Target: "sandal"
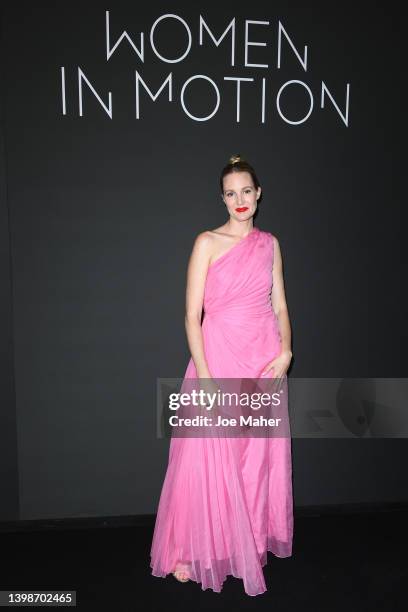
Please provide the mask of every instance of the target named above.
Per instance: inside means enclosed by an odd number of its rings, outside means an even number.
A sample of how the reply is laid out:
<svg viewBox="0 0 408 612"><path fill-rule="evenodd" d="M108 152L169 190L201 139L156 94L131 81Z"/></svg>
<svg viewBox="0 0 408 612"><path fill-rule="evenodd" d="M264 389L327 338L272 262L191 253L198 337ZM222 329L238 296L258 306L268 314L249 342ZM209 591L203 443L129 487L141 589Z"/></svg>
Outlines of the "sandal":
<svg viewBox="0 0 408 612"><path fill-rule="evenodd" d="M180 582L184 583L190 580L190 577L189 568L188 564L178 563L174 572L173 571L173 576Z"/></svg>

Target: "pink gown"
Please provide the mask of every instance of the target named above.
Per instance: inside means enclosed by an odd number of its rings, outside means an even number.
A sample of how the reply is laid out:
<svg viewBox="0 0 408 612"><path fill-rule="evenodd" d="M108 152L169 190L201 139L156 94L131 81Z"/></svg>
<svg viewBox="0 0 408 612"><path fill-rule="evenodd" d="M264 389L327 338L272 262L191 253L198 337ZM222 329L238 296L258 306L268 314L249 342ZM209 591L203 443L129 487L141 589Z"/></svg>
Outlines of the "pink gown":
<svg viewBox="0 0 408 612"><path fill-rule="evenodd" d="M179 567L187 567L191 580L201 584L201 588L220 592L228 574L241 579L247 595L255 596L267 590L262 568L267 562L267 550L279 557L289 557L292 553L293 522L291 438L287 437L171 438L168 465L159 502L151 549L151 567L153 576L164 577ZM265 365L280 354L281 344L278 323L270 302L274 249L273 234L254 227L251 232L210 265L206 279L202 328L205 353L211 376L215 378L258 378ZM198 377L191 357L185 373L185 379Z"/></svg>

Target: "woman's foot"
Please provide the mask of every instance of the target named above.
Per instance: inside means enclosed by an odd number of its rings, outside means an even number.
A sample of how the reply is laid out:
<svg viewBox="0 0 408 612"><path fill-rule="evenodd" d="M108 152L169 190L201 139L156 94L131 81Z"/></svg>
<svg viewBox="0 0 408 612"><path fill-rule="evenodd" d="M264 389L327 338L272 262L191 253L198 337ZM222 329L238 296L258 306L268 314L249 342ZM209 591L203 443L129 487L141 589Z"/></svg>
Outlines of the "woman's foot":
<svg viewBox="0 0 408 612"><path fill-rule="evenodd" d="M179 563L176 566L175 572L174 570L173 575L179 582L185 582L189 581L190 577L189 570L189 566L186 564Z"/></svg>

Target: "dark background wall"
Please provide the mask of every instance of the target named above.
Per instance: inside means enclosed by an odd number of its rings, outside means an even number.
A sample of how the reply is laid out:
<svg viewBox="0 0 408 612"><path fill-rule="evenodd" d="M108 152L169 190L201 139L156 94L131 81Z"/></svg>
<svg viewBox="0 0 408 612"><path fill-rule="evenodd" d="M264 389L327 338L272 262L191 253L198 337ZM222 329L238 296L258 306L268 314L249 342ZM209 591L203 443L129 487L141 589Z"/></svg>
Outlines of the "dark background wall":
<svg viewBox="0 0 408 612"><path fill-rule="evenodd" d="M292 322L294 360L290 377L406 378L408 361L401 341L407 329L403 298L402 203L402 32L397 5L354 3L255 2L205 4L156 1L143 7L131 2L83 5L4 3L2 17L1 266L2 276L1 459L2 520L121 515L155 512L167 461L168 440L156 439L156 378L183 376L189 355L183 321L186 264L196 234L227 220L218 189L219 172L232 153L240 152L255 166L264 190L256 225L278 236L283 254L287 297ZM405 468L407 449L406 439L364 439L357 436L351 439L293 439L295 503L299 505L407 500ZM184 18L192 32L190 55L179 63L163 63L152 50L148 34L155 20L168 12ZM220 88L220 106L208 121L195 121L186 115L179 100L184 81L198 73L210 77ZM285 122L277 111L276 98L281 85L290 80L301 80L312 91L314 106L307 120L296 125ZM155 39L160 54L173 59L185 51L186 33L179 20L168 19L158 24ZM191 112L205 117L214 109L215 91L203 78L187 88L185 100ZM310 102L306 88L291 86L282 93L281 106L292 121L306 116ZM135 113L135 70L155 93L171 71L173 79L173 102L164 90L154 103L141 88L139 120ZM200 14L218 38L236 18L235 65L231 67L231 38L228 34L217 49L206 32L199 46ZM136 46L145 32L144 62L125 38L106 61L106 9L109 13L111 48L125 30ZM308 64L306 72L285 38L282 42L281 68L276 68L279 19L301 55L308 45ZM249 62L269 64L268 68L245 66L245 19L270 22L250 28L250 40L268 44L249 48ZM320 105L322 80L344 113L347 82L350 86L348 127L328 98ZM236 87L225 76L254 78L242 84L240 122L236 122ZM82 116L79 111L78 68L87 77L101 99L83 82ZM261 123L261 79L266 78L265 123ZM65 69L66 115L62 108L61 67ZM102 107L109 103L108 92L112 92L112 116Z"/></svg>

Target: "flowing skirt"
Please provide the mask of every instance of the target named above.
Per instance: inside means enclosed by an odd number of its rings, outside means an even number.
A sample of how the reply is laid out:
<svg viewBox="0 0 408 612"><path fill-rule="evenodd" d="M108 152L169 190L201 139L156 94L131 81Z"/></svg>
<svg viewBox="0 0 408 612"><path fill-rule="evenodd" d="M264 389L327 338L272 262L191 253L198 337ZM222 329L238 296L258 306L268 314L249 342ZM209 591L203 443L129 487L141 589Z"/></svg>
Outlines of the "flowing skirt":
<svg viewBox="0 0 408 612"><path fill-rule="evenodd" d="M267 591L262 568L267 563L267 550L279 557L289 557L292 553L293 520L292 491L291 435L282 437L171 437L169 461L159 503L151 550L151 567L153 576L164 577L179 567L185 567L193 581L201 584L201 588L220 592L227 575L242 579L246 594L254 596ZM207 357L213 377L223 375L233 378L244 375L251 377L258 375L267 361L280 353L280 341L275 318L270 313L244 319L239 329L235 320L230 323L224 318L207 316L202 326ZM184 378L193 378L197 375L191 358Z"/></svg>
<svg viewBox="0 0 408 612"><path fill-rule="evenodd" d="M179 564L185 564L192 580L201 583L203 590L210 588L219 593L226 578L229 574L243 580L245 592L249 595L257 595L267 591L262 568L267 563L267 550L279 557L287 557L292 555L292 535L293 529L290 438L171 438L169 462L160 500L151 550L151 567L153 576L163 577L174 571Z"/></svg>

